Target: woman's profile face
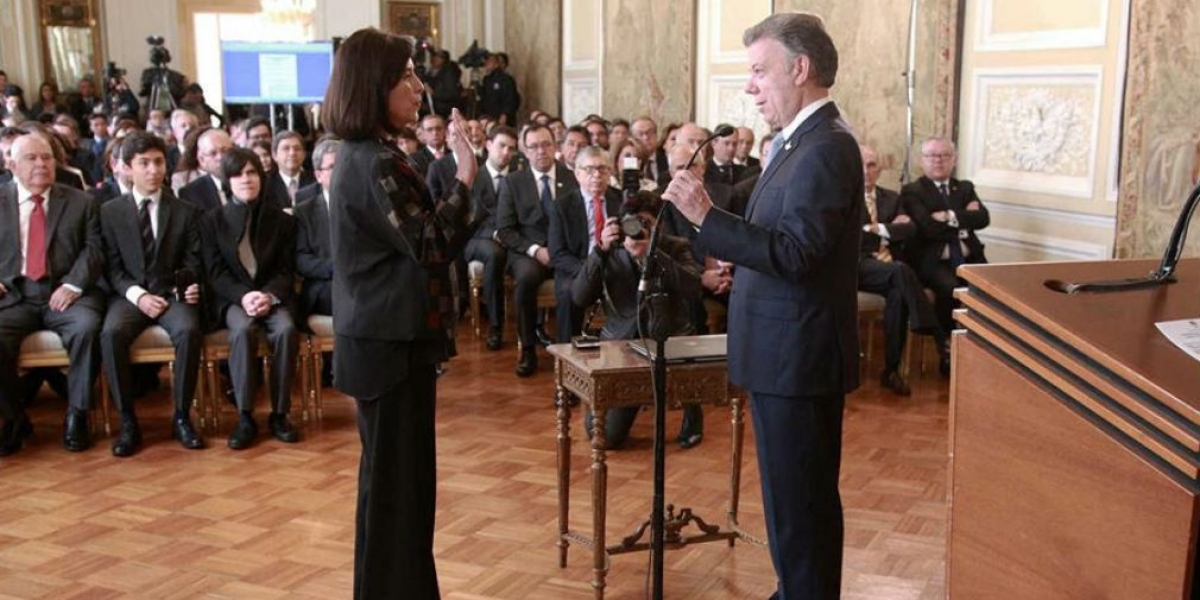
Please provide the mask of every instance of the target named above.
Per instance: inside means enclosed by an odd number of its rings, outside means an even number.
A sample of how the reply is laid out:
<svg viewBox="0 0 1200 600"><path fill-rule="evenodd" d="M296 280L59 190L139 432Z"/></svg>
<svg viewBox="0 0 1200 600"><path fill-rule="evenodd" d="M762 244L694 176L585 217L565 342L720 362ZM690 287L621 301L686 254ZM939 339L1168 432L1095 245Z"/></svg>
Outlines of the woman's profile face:
<svg viewBox="0 0 1200 600"><path fill-rule="evenodd" d="M418 121L418 114L421 104L421 96L424 90L424 85L416 74L413 63L410 58L405 67L405 73L398 83L388 93L388 113L390 122L394 129L411 126Z"/></svg>
<svg viewBox="0 0 1200 600"><path fill-rule="evenodd" d="M257 200L261 186L261 179L257 171L252 164L247 163L242 169L240 173L230 178L229 182L231 190L236 198L242 202L251 203Z"/></svg>

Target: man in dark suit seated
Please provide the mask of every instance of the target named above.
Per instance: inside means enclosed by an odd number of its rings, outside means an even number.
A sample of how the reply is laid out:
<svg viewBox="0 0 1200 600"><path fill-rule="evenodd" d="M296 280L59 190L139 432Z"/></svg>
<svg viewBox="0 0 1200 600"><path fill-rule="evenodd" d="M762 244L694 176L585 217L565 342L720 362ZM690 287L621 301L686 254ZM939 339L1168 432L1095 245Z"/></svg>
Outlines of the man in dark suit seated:
<svg viewBox="0 0 1200 600"><path fill-rule="evenodd" d="M299 190L316 182L313 174L303 169L306 154L303 138L296 131L282 131L275 135L272 148L272 155L277 168L268 175L266 197L274 206L290 213L296 202L296 196Z"/></svg>
<svg viewBox="0 0 1200 600"><path fill-rule="evenodd" d="M300 301L303 314L332 315L332 259L329 226L329 202L328 191L331 177L341 145L341 140L325 137L316 144L313 155L316 182L298 191L294 216L296 220L296 271L303 278Z"/></svg>
<svg viewBox="0 0 1200 600"><path fill-rule="evenodd" d="M630 136L642 144L649 157L646 163L646 169L645 178L658 183L658 189L664 189L669 181L669 170L666 152L660 145L657 125L653 119L644 116L637 119L630 125Z"/></svg>
<svg viewBox="0 0 1200 600"><path fill-rule="evenodd" d="M856 285L863 205L863 172L858 144L828 96L837 74L837 51L820 18L807 13L782 13L771 16L746 31L743 37L753 71L746 89L768 125L782 128L775 153L752 194L744 219L713 207L699 178L687 170L677 174L664 194L698 230L697 241L713 256L737 264L728 316L728 367L730 382L749 392L769 547L778 580L777 598L834 599L840 596L844 522L839 491L842 421L845 395L859 386Z"/></svg>
<svg viewBox="0 0 1200 600"><path fill-rule="evenodd" d="M38 330L51 329L61 337L72 364L68 372L69 407L65 422L63 444L70 451L83 451L90 446L87 418L100 361L97 343L104 311L104 296L95 284L103 272L103 252L97 207L86 194L54 183L55 161L50 143L40 132L16 138L10 150L16 180L0 188L0 415L5 418L0 434L0 456L18 452L33 430L21 404L17 387L17 363L22 339Z"/></svg>
<svg viewBox="0 0 1200 600"><path fill-rule="evenodd" d="M573 335L578 335L582 327L583 311L571 302L571 285L588 255L599 242L607 218L621 216L622 193L608 185L611 176L612 164L608 151L594 145L583 148L577 155L575 173L581 185L554 201L550 216L548 244L555 276L557 342L568 343Z"/></svg>
<svg viewBox="0 0 1200 600"><path fill-rule="evenodd" d="M880 377L880 385L901 396L908 396L911 392L908 384L898 372L908 330L934 335L941 349L946 334L938 327L932 306L924 294L923 287L913 269L905 262L904 245L916 235L916 224L904 211L897 193L876 185L882 169L875 151L863 145L861 152L864 167L865 205L861 252L858 266L859 290L884 296L886 300L883 317L885 334L885 367Z"/></svg>
<svg viewBox="0 0 1200 600"><path fill-rule="evenodd" d="M200 169L207 175L197 178L179 190L180 199L190 202L205 213L218 209L227 203L221 171L221 163L225 154L234 147L230 136L222 129L210 128L201 134L197 140L197 158Z"/></svg>
<svg viewBox="0 0 1200 600"><path fill-rule="evenodd" d="M507 252L498 240L497 231L498 191L506 177L512 172L510 168L512 158L516 152L517 132L511 127L499 125L491 128L487 145L487 158L473 184L472 193L473 212L481 222L474 235L467 243L463 255L466 261L479 261L483 263L483 298L487 307L489 331L485 346L490 350L498 350L502 345L502 336L504 321L504 272L507 262Z"/></svg>
<svg viewBox="0 0 1200 600"><path fill-rule="evenodd" d="M741 180L746 167L735 162L737 143L736 129L732 135L715 139L711 144L712 155L707 168L705 177L706 181L712 181L732 186ZM722 123L718 128L726 126Z"/></svg>
<svg viewBox="0 0 1200 600"><path fill-rule="evenodd" d="M136 131L123 139L120 160L129 170L133 191L107 204L100 211L105 250L107 277L113 292L99 341L107 375L121 419L119 433L111 448L114 456L125 457L135 454L143 442L133 402L133 385L129 360L130 345L145 329L157 323L169 333L175 350L173 381L174 411L171 436L188 449L199 449L205 445L190 422L189 409L197 387L202 340L199 278L203 273L198 208L177 199L163 186L166 175L166 144L151 133Z"/></svg>
<svg viewBox="0 0 1200 600"><path fill-rule="evenodd" d="M409 156L418 174L422 177L426 177L429 169L433 162L443 157L448 151L446 144L446 129L445 120L437 114L429 114L422 119L419 126L418 135L423 145L421 149Z"/></svg>
<svg viewBox="0 0 1200 600"><path fill-rule="evenodd" d="M754 131L748 127L742 126L736 128L736 150L734 159L734 163L747 167L747 171L757 169L761 166L760 160L749 153L754 149L755 135Z"/></svg>
<svg viewBox="0 0 1200 600"><path fill-rule="evenodd" d="M259 431L252 414L257 385L256 368L260 336L265 333L272 358L270 380L272 410L268 423L272 435L284 443L295 443L300 437L288 418L299 343L294 314L295 220L283 211L264 202L261 181L265 179L260 161L251 149L233 148L222 161L222 173L227 184L228 203L205 214L202 220L202 237L206 269L212 290L212 309L217 322L228 328L230 349L229 368L240 418L228 441L230 449L239 450L251 447Z"/></svg>
<svg viewBox="0 0 1200 600"><path fill-rule="evenodd" d="M553 137L547 126L529 125L524 132L524 141L530 160L530 168L509 175L501 181L497 206L497 238L507 251L507 265L514 279L514 304L518 312L517 327L521 350L516 372L519 377L530 377L537 369L536 347L539 342L536 330L537 309L536 305L537 291L542 282L553 274L551 256L547 247L549 234L549 216L553 209L552 202L578 187L575 176L562 165L555 162Z"/></svg>
<svg viewBox="0 0 1200 600"><path fill-rule="evenodd" d="M605 320L599 336L604 340L634 339L649 327L648 314L637 305L638 287L649 244L649 233L654 225L662 201L652 193L643 191L636 194L626 208L642 222L643 235L636 237L623 237L618 215L609 216L601 226L598 243L593 244L569 288L572 303L579 308L590 306L599 299L603 301ZM686 239L663 234L656 249L657 264L662 268L662 280L669 302L665 305L670 336L694 334L687 304L700 295L699 274ZM641 407L610 408L605 419L605 439L608 449L620 446L627 437ZM678 442L685 448L690 448L701 441L703 425L703 413L699 405L689 404L686 408ZM593 430L592 412L587 410L584 427L590 438ZM588 158L581 152L581 163Z"/></svg>
<svg viewBox="0 0 1200 600"><path fill-rule="evenodd" d="M110 144L111 153L109 164L110 175L88 193L97 204L101 205L129 193L132 189L132 181L128 170L121 159L121 150L124 143L124 138L112 140Z"/></svg>
<svg viewBox="0 0 1200 600"><path fill-rule="evenodd" d="M912 259L921 281L935 293L934 305L939 327L947 333L953 330L954 289L961 285L955 269L962 264L982 264L987 262L983 245L975 233L989 225L990 217L987 209L977 195L971 182L952 178L957 156L955 145L949 139L932 138L921 144L924 176L904 187L901 192L901 203L917 224L919 242ZM939 350L941 355L940 370L944 376L950 376L949 349L944 345Z"/></svg>
<svg viewBox="0 0 1200 600"><path fill-rule="evenodd" d="M176 172L176 167L182 159L185 150L184 141L190 131L198 127L199 122L195 114L185 109L177 108L170 114L170 129L175 142L168 150L167 158L168 164L168 182L172 173Z"/></svg>

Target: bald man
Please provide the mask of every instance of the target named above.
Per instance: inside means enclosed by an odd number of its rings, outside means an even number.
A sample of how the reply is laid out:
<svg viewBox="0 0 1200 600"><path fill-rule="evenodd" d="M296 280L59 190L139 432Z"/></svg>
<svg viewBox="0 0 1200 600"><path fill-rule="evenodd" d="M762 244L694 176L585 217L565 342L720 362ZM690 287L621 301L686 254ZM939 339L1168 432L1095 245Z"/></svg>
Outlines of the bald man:
<svg viewBox="0 0 1200 600"><path fill-rule="evenodd" d="M0 415L5 420L0 430L0 457L20 451L33 429L18 396L17 385L17 362L22 339L39 330L51 330L60 336L68 352L71 366L68 373L69 401L63 443L69 451L85 451L90 445L86 414L93 401L93 389L99 366L98 338L104 314L104 298L95 284L103 271L103 253L97 206L86 193L54 183L56 162L48 140L36 133L17 138L10 149L15 180L0 187Z"/></svg>
<svg viewBox="0 0 1200 600"><path fill-rule="evenodd" d="M192 203L204 213L218 209L226 203L221 174L221 162L225 154L234 146L232 138L222 129L213 128L204 132L197 141L197 157L200 168L207 176L199 177L180 189L179 198Z"/></svg>

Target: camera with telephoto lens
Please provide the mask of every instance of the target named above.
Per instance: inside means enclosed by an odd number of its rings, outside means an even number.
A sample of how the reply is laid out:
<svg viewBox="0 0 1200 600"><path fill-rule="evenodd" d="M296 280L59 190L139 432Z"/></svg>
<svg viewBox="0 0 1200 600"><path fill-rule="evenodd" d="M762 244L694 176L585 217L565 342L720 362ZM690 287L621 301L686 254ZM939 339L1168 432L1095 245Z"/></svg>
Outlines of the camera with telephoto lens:
<svg viewBox="0 0 1200 600"><path fill-rule="evenodd" d="M171 62L171 58L170 53L164 45L165 41L162 36L148 36L146 39L147 44L151 46L149 53L149 61L154 68L161 68Z"/></svg>
<svg viewBox="0 0 1200 600"><path fill-rule="evenodd" d="M641 175L637 157L624 157L622 161L622 169L621 174L623 205L627 207L631 204L630 199L640 191L641 183ZM637 240L643 239L648 233L646 225L637 213L625 209L620 219L620 225L622 236Z"/></svg>

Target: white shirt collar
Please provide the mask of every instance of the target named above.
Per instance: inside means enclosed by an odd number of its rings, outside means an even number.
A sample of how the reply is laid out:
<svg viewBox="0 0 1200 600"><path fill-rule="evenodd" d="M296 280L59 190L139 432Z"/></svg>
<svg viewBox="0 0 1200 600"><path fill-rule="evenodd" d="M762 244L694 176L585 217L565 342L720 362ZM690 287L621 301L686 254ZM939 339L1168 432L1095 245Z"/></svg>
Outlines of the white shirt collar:
<svg viewBox="0 0 1200 600"><path fill-rule="evenodd" d="M541 172L531 165L530 166L530 171L539 187L539 193L540 191L541 181L543 176L549 176L552 193L556 185L556 165L553 165L549 172Z"/></svg>
<svg viewBox="0 0 1200 600"><path fill-rule="evenodd" d="M494 181L497 177L507 175L507 169L503 171L496 170L489 161L485 161L485 164L491 178ZM540 177L537 178L540 179Z"/></svg>
<svg viewBox="0 0 1200 600"><path fill-rule="evenodd" d="M827 104L831 103L832 99L828 96L819 100L813 102L803 108L793 119L790 124L783 128L781 134L785 142L790 142L791 137L804 122L813 114Z"/></svg>
<svg viewBox="0 0 1200 600"><path fill-rule="evenodd" d="M33 193L23 186L20 181L14 177L13 181L16 183L18 194L18 203L29 201ZM42 197L44 202L48 202L50 198L53 185L44 192L45 193L40 194ZM48 205L44 204L45 208Z"/></svg>
<svg viewBox="0 0 1200 600"><path fill-rule="evenodd" d="M135 189L131 190L131 195L136 206L140 205L142 198L148 198L151 202L151 206L157 206L161 200L162 196L162 188L154 193L147 196L144 196Z"/></svg>

